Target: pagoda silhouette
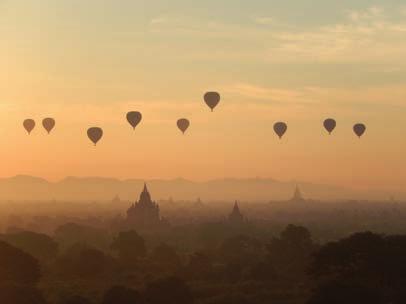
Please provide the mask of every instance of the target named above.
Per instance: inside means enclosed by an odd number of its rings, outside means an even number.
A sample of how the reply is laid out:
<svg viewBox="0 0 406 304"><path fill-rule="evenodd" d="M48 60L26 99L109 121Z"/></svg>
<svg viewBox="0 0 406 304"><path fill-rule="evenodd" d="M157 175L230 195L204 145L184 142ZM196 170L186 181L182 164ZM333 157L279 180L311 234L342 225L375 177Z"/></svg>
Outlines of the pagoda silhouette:
<svg viewBox="0 0 406 304"><path fill-rule="evenodd" d="M241 212L237 201L236 201L232 210L228 217L228 223L234 225L240 225L244 223L245 223L245 219L242 213Z"/></svg>
<svg viewBox="0 0 406 304"><path fill-rule="evenodd" d="M297 185L295 189L293 197L290 200L290 202L296 203L305 202L306 200L303 196L301 191L298 185Z"/></svg>
<svg viewBox="0 0 406 304"><path fill-rule="evenodd" d="M127 222L130 226L138 228L142 228L157 227L163 225L164 221L160 216L160 209L158 204L154 201L152 201L151 196L148 190L146 183L144 183L144 187L141 193L138 201L131 205L127 212Z"/></svg>

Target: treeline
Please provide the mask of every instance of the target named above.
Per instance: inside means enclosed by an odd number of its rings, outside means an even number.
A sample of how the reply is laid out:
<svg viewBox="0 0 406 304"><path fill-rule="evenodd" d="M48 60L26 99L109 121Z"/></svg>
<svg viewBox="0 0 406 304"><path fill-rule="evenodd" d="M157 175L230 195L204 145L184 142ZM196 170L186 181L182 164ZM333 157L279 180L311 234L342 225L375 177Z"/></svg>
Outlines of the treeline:
<svg viewBox="0 0 406 304"><path fill-rule="evenodd" d="M18 231L0 235L0 302L7 304L164 304L201 304L298 303L315 304L358 303L406 303L406 293L403 288L406 281L406 236L386 236L369 232L357 233L340 240L320 245L313 240L310 232L305 227L289 225L277 237L266 237L240 233L231 234L217 242L209 242L194 252L182 252L182 239L177 239L178 245L162 242L152 247L148 246L145 238L134 230L118 232L110 238L109 246L104 248L87 243L80 239L61 242L57 232L54 237L27 231ZM61 228L77 235L88 232L73 224ZM105 242L105 240L95 240L95 244Z"/></svg>

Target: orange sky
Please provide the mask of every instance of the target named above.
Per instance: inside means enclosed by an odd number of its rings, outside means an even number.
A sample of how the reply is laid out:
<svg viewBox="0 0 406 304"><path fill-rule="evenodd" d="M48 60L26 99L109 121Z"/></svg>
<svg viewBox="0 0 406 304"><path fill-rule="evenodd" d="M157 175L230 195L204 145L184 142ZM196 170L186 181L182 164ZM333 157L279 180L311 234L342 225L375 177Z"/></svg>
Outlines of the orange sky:
<svg viewBox="0 0 406 304"><path fill-rule="evenodd" d="M406 64L403 57L406 52L406 22L401 7L395 10L384 7L340 7L330 20L323 20L323 12L314 12L313 20L296 20L287 13L273 11L271 7L264 8L254 1L245 16L237 12L215 16L183 6L185 12L161 10L159 5L145 5L142 12L134 5L126 2L127 7L117 7L113 1L103 1L105 7L97 6L97 1L89 1L86 5L76 1L44 2L42 6L35 1L20 2L5 1L0 6L0 99L0 157L2 164L1 177L23 174L40 176L53 180L69 176L105 176L123 178L172 178L181 177L199 180L227 177L271 177L284 180L296 180L385 189L404 189L406 182L406 144L404 132L406 128ZM220 104L212 114L203 102L202 96L206 90L218 90L223 97ZM86 136L86 129L97 125L104 129L104 137L95 149ZM143 120L134 133L125 120L126 111L143 112ZM282 142L273 134L272 125L279 120L286 121L290 127ZM56 128L49 137L40 126L41 120L49 115L57 120ZM322 127L323 120L329 117L337 118L338 126L333 135L329 137ZM184 137L176 127L176 120L182 117L190 118L192 125ZM352 124L363 121L369 128L360 141L352 132ZM29 137L22 127L24 118L36 119L38 126ZM133 10L134 18L119 13ZM72 20L72 10L77 13Z"/></svg>

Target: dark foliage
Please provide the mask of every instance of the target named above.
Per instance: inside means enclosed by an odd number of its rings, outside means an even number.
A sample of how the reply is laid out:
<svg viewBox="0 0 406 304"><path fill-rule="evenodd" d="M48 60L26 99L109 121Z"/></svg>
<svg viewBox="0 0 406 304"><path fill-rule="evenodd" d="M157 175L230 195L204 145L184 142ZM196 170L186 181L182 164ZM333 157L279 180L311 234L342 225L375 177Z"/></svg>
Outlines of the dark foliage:
<svg viewBox="0 0 406 304"><path fill-rule="evenodd" d="M168 278L160 279L149 284L148 285L145 292L145 296L148 304L189 304L193 303L193 297L191 292L189 288L186 283L182 280L173 276Z"/></svg>
<svg viewBox="0 0 406 304"><path fill-rule="evenodd" d="M289 225L285 230L281 232L280 237L272 239L270 243L267 245L268 253L268 260L274 267L280 277L294 278L303 280L308 266L311 261L313 253L317 250L318 246L312 240L310 232L304 227L292 225Z"/></svg>
<svg viewBox="0 0 406 304"><path fill-rule="evenodd" d="M143 303L141 296L136 290L122 286L114 286L105 293L103 297L102 304L136 304Z"/></svg>
<svg viewBox="0 0 406 304"><path fill-rule="evenodd" d="M91 304L92 302L88 299L84 297L80 296L72 296L63 300L60 304Z"/></svg>
<svg viewBox="0 0 406 304"><path fill-rule="evenodd" d="M340 299L346 299L346 303L350 303L350 299L356 297L360 298L365 297L365 303L398 303L400 299L404 299L404 287L406 283L406 236L384 236L368 232L357 233L347 238L336 242L332 242L325 245L315 254L315 258L310 268L310 273L319 281L320 285L314 299L324 298L335 294L340 295ZM368 301L370 296L371 302Z"/></svg>
<svg viewBox="0 0 406 304"><path fill-rule="evenodd" d="M170 246L166 244L162 243L154 249L151 255L151 257L152 261L161 267L163 271L167 271L174 272L181 266L181 260L175 249Z"/></svg>
<svg viewBox="0 0 406 304"><path fill-rule="evenodd" d="M76 244L71 247L61 256L57 259L56 264L56 268L59 273L65 276L74 276L84 278L96 278L103 274L107 269L112 267L113 262L112 258L108 256L103 252L99 250L85 245L80 244Z"/></svg>
<svg viewBox="0 0 406 304"><path fill-rule="evenodd" d="M19 249L12 246L4 242L0 241L0 284L11 282L15 284L22 285L33 285L37 283L40 278L40 270L38 261L35 258Z"/></svg>
<svg viewBox="0 0 406 304"><path fill-rule="evenodd" d="M41 292L36 288L32 286L28 285L23 285L11 283L2 283L0 286L0 303L9 304L47 304Z"/></svg>
<svg viewBox="0 0 406 304"><path fill-rule="evenodd" d="M373 304L383 304L386 302L383 302L379 291L375 289L357 285L353 285L342 283L334 282L323 286L319 288L315 294L308 302L308 304L358 304L362 303Z"/></svg>
<svg viewBox="0 0 406 304"><path fill-rule="evenodd" d="M134 263L137 258L144 257L146 254L146 248L144 240L136 231L132 230L130 231L120 232L118 236L112 241L111 249L117 252L120 260L130 265Z"/></svg>
<svg viewBox="0 0 406 304"><path fill-rule="evenodd" d="M47 262L55 258L58 252L58 243L49 236L28 231L24 231L4 235L4 240L15 247L19 248L28 253L40 261Z"/></svg>

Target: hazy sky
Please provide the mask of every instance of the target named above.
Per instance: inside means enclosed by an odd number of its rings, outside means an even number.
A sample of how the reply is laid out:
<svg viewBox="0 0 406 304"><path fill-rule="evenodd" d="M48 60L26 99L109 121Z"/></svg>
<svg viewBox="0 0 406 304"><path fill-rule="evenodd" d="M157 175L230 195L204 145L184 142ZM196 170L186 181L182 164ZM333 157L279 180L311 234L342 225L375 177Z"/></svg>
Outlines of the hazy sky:
<svg viewBox="0 0 406 304"><path fill-rule="evenodd" d="M271 177L284 180L299 180L356 186L403 189L406 184L406 6L405 0L379 1L353 0L328 1L212 0L199 1L181 0L85 0L0 0L0 144L1 176L28 174L55 180L69 175L153 178L169 178L182 177L198 180L226 177ZM26 135L21 122L26 118L33 118L39 123L46 116L56 117L57 127L50 137L38 126L31 136ZM210 113L201 98L206 90L219 90L223 100L214 113ZM106 133L96 149L87 138L86 129L92 126L101 126ZM141 111L145 118L134 133L125 120L125 113L131 110ZM273 122L286 121L290 128L281 142L272 131ZM322 128L323 119L335 117L339 126L330 138ZM365 136L359 141L352 132L352 124L363 121L369 127ZM191 121L191 127L184 137L176 128L176 119L187 116Z"/></svg>

